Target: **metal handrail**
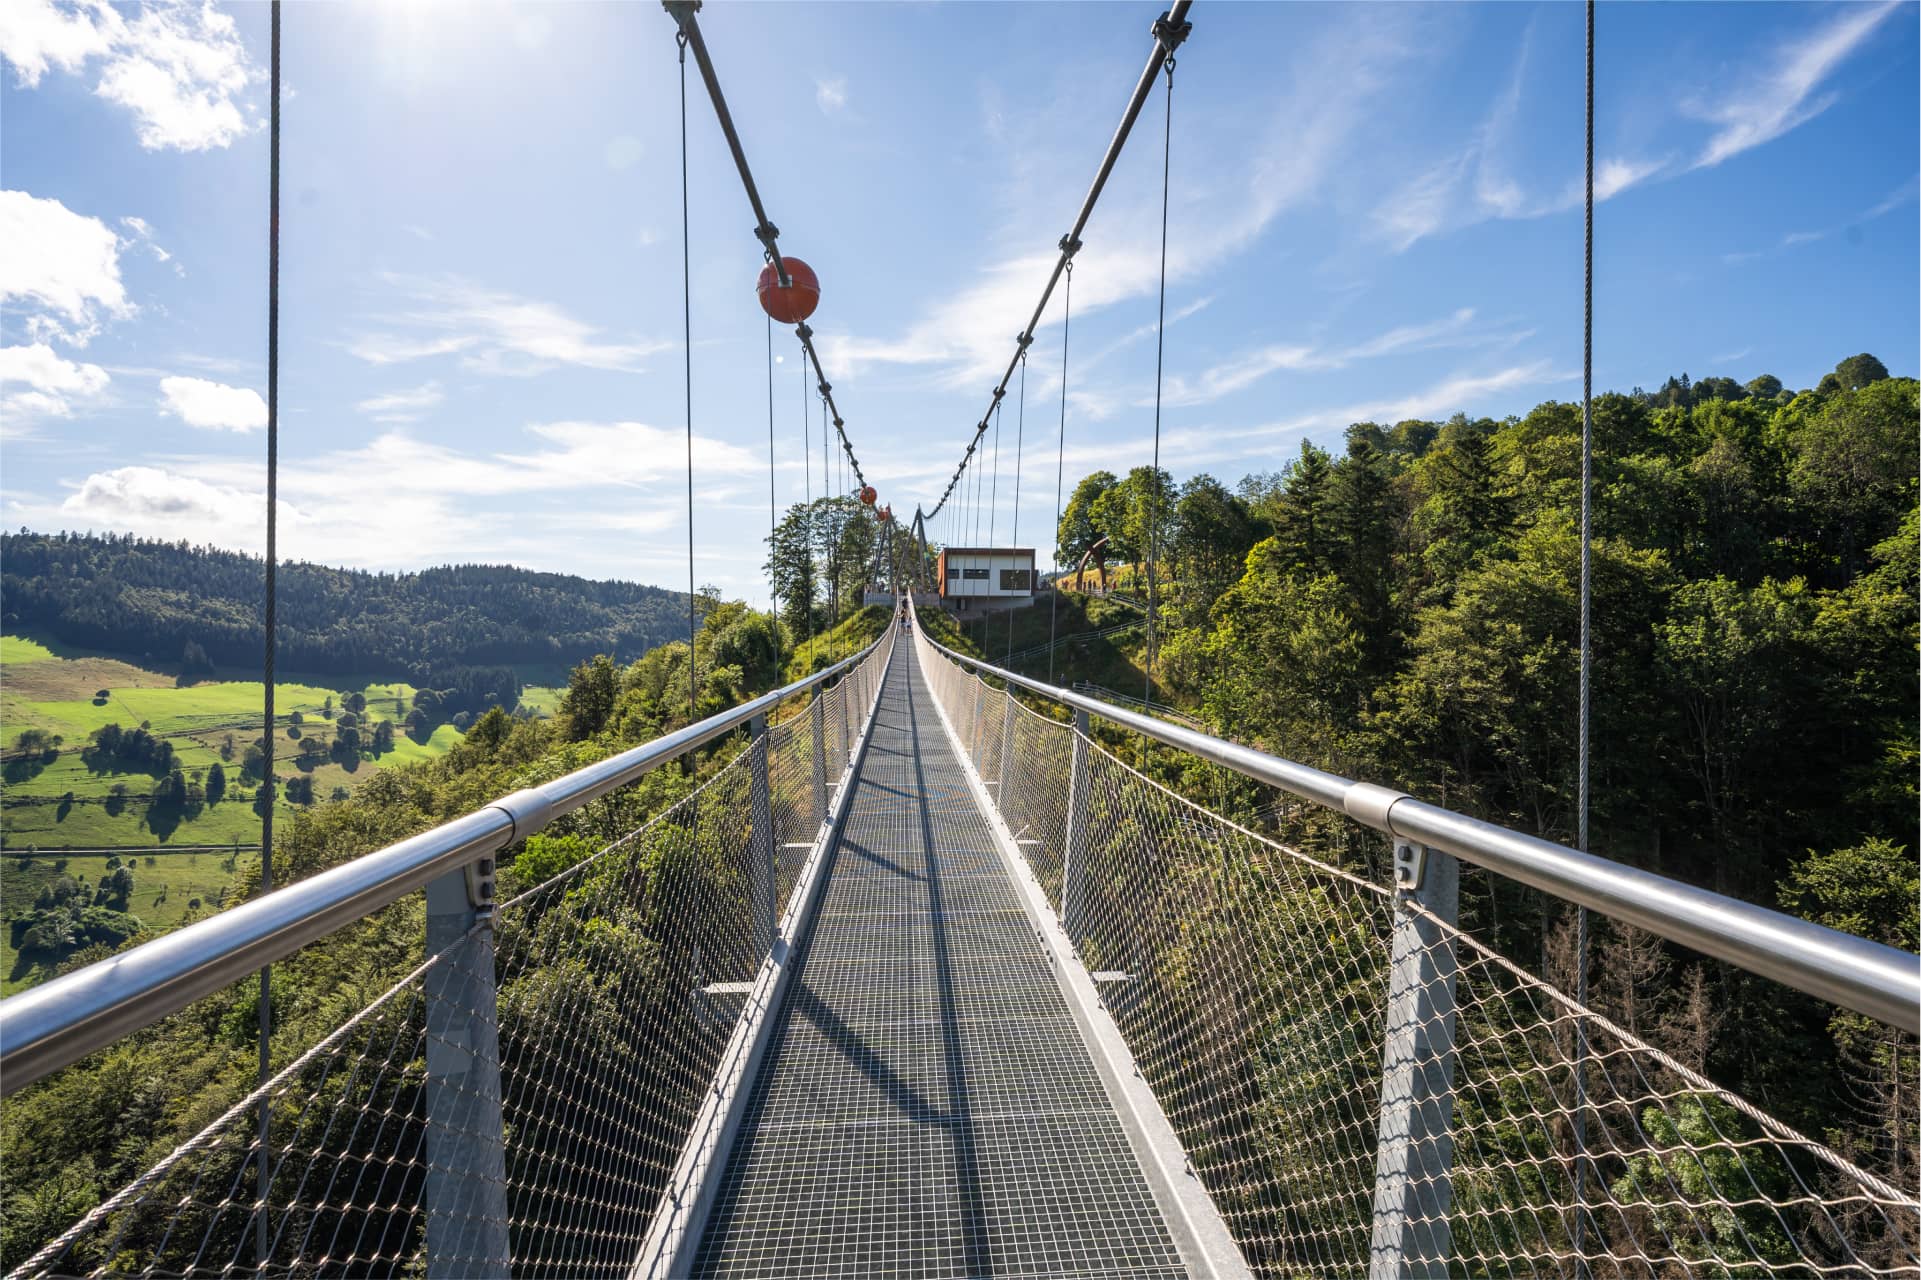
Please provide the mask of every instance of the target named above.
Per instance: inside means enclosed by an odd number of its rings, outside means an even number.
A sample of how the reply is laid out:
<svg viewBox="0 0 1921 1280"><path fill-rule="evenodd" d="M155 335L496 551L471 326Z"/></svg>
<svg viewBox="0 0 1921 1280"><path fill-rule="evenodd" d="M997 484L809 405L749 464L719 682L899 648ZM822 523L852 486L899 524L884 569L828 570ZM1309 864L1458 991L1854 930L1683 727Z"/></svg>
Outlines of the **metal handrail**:
<svg viewBox="0 0 1921 1280"><path fill-rule="evenodd" d="M1913 1033L1921 1033L1921 956L1444 809L1395 790L1335 775L1018 674L946 648L922 633L934 648L965 667L1123 727L1337 811L1394 837L1441 851L1809 994Z"/></svg>
<svg viewBox="0 0 1921 1280"><path fill-rule="evenodd" d="M879 645L879 640L855 655L773 692L537 787L525 789L464 816L0 1001L0 1094L10 1093L416 891L440 875L468 865L540 830L554 818L566 814L769 712L782 702L849 671Z"/></svg>

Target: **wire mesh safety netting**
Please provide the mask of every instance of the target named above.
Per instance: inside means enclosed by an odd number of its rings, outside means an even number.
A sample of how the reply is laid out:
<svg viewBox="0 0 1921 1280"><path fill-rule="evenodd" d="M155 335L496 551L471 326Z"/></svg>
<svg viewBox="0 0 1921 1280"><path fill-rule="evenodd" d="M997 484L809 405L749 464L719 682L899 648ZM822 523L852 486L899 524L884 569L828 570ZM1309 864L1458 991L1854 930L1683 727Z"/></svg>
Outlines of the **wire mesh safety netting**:
<svg viewBox="0 0 1921 1280"><path fill-rule="evenodd" d="M859 666L814 698L789 700L787 711L691 793L576 861L554 865L476 924L458 876L426 891L427 957L400 973L251 1095L230 1087L231 1104L189 1139L16 1264L13 1274L147 1276L500 1274L567 1277L628 1273L823 822L829 789L844 784L849 752L876 696L893 645L891 632ZM363 925L409 932L418 958L422 910L416 895ZM270 1114L265 1202L258 1196L260 1103ZM61 1071L8 1100L60 1095ZM65 1071L112 1071L112 1048ZM183 1080L177 1105L207 1106ZM445 915L447 883L461 892Z"/></svg>
<svg viewBox="0 0 1921 1280"><path fill-rule="evenodd" d="M1244 826L1200 807L1132 768L1068 724L1038 714L920 642L918 654L936 697L1086 967L1099 977L1103 1000L1252 1268L1262 1275L1359 1275L1387 1260L1391 1272L1480 1276L1916 1276L1921 1202L1898 1174L1860 1167L1522 968L1387 883L1388 838L1305 802L1268 803ZM1896 1126L1913 1132L1915 1093L1909 1088Z"/></svg>

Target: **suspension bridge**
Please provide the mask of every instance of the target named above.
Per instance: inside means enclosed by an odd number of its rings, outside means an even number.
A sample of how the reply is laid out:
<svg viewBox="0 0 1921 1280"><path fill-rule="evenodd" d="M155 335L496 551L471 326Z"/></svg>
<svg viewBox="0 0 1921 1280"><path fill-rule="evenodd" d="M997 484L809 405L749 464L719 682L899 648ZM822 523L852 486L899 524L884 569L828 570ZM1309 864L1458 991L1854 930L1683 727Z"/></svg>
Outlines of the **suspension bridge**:
<svg viewBox="0 0 1921 1280"><path fill-rule="evenodd" d="M1921 1032L1916 956L1273 755L941 647L920 624L904 580L895 621L864 651L773 692L288 885L271 887L272 828L263 832L263 892L251 901L0 1002L0 1088L57 1093L66 1072L107 1071L130 1037L193 1033L194 1002L242 982L261 984L262 1070L220 1093L196 1133L31 1249L17 1276L264 1276L1921 1276L1921 1200L1900 1175L1804 1132L1486 942L1462 885L1500 881L1606 916L1906 1036ZM365 948L398 934L425 940L307 1045L270 1045L268 968L313 947ZM779 252L689 2L667 4L726 130L756 217L777 307L812 277ZM1151 57L1046 289L1063 280L1118 147L1187 31L1185 0L1153 25ZM592 851L500 890L499 866L540 832L594 836ZM1030 347L1044 294L942 500L912 522L915 543L955 490ZM1253 798L1210 808L1150 777L1152 752ZM641 783L704 754L713 767L681 798L648 812ZM868 490L801 315L794 319L854 478Z"/></svg>

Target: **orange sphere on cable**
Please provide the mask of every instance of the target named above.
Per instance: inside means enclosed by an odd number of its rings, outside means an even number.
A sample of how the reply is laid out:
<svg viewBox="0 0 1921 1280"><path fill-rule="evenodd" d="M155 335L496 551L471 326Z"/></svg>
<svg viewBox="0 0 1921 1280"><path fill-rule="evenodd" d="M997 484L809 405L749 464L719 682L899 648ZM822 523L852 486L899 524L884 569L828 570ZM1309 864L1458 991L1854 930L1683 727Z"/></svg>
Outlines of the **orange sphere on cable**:
<svg viewBox="0 0 1921 1280"><path fill-rule="evenodd" d="M877 491L870 485L868 486L863 486L860 491L860 499L862 503L870 507L874 505L877 499Z"/></svg>
<svg viewBox="0 0 1921 1280"><path fill-rule="evenodd" d="M783 324L798 324L806 320L816 309L820 296L819 281L813 270L804 262L792 256L782 256L791 284L782 287L774 263L765 264L757 281L757 295L762 307L771 318Z"/></svg>

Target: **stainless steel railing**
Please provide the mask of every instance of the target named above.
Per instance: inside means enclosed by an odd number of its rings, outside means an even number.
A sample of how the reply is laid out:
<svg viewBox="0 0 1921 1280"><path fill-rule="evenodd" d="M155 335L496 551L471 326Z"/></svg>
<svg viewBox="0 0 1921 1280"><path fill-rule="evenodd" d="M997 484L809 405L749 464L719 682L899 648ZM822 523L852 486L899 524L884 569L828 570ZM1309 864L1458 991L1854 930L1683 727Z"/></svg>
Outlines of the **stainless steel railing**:
<svg viewBox="0 0 1921 1280"><path fill-rule="evenodd" d="M478 865L490 880L492 854L572 811L770 712L790 697L819 688L851 671L878 646L869 649L766 695L537 787L525 789L460 818L104 960L0 1001L0 1092L10 1093L392 903L448 872Z"/></svg>
<svg viewBox="0 0 1921 1280"><path fill-rule="evenodd" d="M937 650L964 667L1112 723L1341 813L1393 837L1438 850L1830 1002L1910 1032L1921 1033L1921 958L1909 953L1426 803L1394 789L1348 779L1026 676L945 648L928 638Z"/></svg>

